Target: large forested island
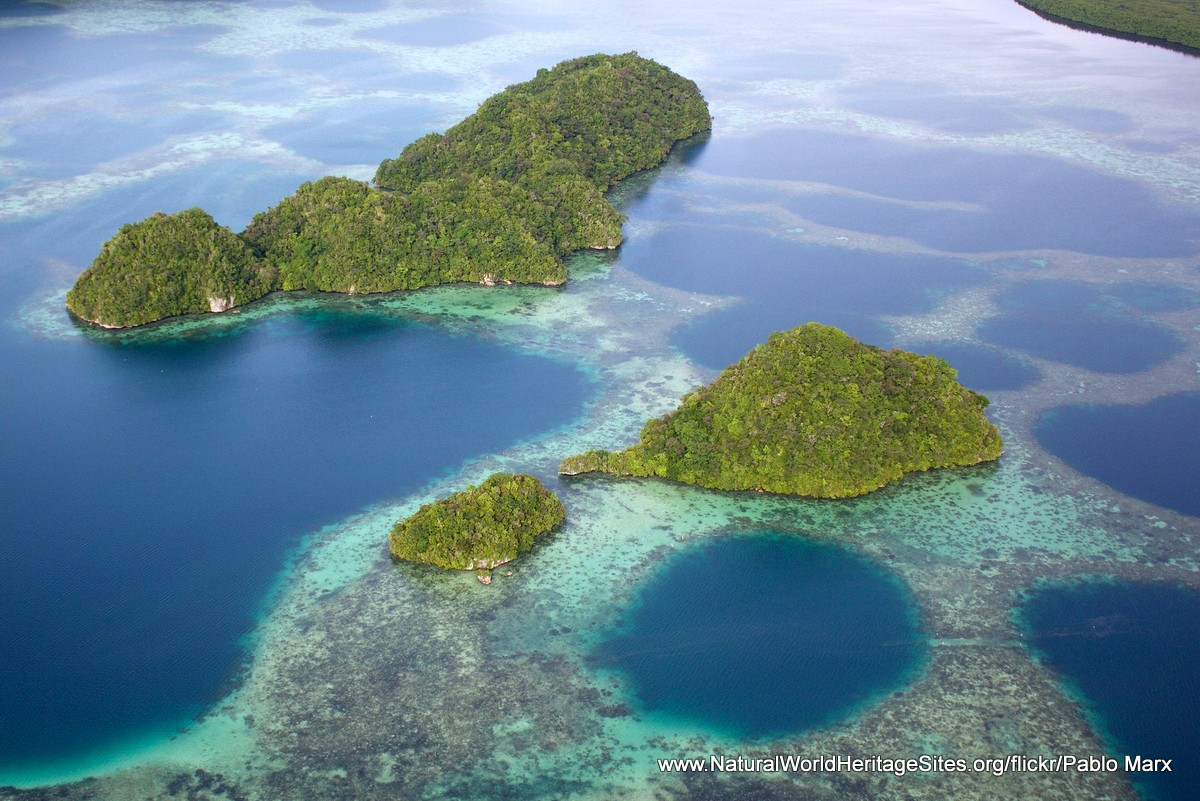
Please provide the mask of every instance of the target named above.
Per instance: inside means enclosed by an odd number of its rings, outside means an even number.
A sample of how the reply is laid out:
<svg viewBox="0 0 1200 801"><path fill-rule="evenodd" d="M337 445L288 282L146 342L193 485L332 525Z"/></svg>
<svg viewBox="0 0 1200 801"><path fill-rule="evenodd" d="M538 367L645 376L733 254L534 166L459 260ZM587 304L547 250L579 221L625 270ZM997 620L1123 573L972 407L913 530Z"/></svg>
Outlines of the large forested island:
<svg viewBox="0 0 1200 801"><path fill-rule="evenodd" d="M565 519L565 509L555 494L546 488L534 477L522 474L495 473L482 483L422 507L410 517L396 523L389 535L390 550L394 557L449 569L488 570L510 561L531 547L537 537L557 527Z"/></svg>
<svg viewBox="0 0 1200 801"><path fill-rule="evenodd" d="M999 458L1003 445L997 429L983 415L988 399L960 385L954 370L943 359L896 350L887 351L861 343L836 328L810 323L776 334L720 374L712 383L686 394L677 410L645 424L639 443L620 452L592 451L565 459L559 471L566 476L598 471L623 476L659 477L720 490L754 490L834 499L864 494L914 471L975 464Z"/></svg>
<svg viewBox="0 0 1200 801"><path fill-rule="evenodd" d="M1049 19L1069 25L1120 37L1172 47L1200 55L1200 0L1018 0L1019 3Z"/></svg>
<svg viewBox="0 0 1200 801"><path fill-rule="evenodd" d="M352 293L383 292L456 282L562 284L567 278L562 256L584 248L614 248L621 242L621 218L602 193L625 176L661 163L675 142L712 127L707 105L694 82L649 59L632 54L598 54L564 62L486 100L475 113L443 134L427 134L378 167L374 186L348 178L328 177L309 183L271 209L255 216L243 233L235 234L198 208L125 225L107 244L66 296L67 307L77 317L105 327L129 327L183 314L221 311L253 301L274 290L307 290Z"/></svg>

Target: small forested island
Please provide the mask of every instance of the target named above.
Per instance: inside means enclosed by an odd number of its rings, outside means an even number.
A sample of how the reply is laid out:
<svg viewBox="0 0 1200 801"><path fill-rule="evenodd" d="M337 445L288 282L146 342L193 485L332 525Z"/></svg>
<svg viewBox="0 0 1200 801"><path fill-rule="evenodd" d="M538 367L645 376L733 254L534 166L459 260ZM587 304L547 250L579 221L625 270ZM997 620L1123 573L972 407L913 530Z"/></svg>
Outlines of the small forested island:
<svg viewBox="0 0 1200 801"><path fill-rule="evenodd" d="M1118 37L1147 42L1200 55L1200 0L1017 0L1020 4L1053 21Z"/></svg>
<svg viewBox="0 0 1200 801"><path fill-rule="evenodd" d="M565 459L559 470L564 476L598 471L623 476L658 477L720 490L755 490L824 498L852 497L870 492L913 471L974 464L999 458L1003 447L999 431L983 415L988 399L959 385L955 371L943 359L865 345L836 328L810 323L772 336L722 372L712 383L686 394L677 410L645 424L638 444L619 452L592 451Z"/></svg>
<svg viewBox="0 0 1200 801"><path fill-rule="evenodd" d="M631 54L599 54L566 61L486 100L475 113L443 134L427 134L378 167L374 186L348 178L328 177L305 184L270 210L256 215L241 235L221 226L199 208L151 218L122 227L68 292L65 304L76 317L104 327L130 327L178 315L221 311L250 302L278 289L360 293L386 292L456 282L561 285L567 278L562 256L586 248L611 249L621 243L621 217L602 193L618 180L662 162L675 142L711 128L711 115L695 83L648 59Z"/></svg>
<svg viewBox="0 0 1200 801"><path fill-rule="evenodd" d="M448 569L473 570L488 570L512 560L533 546L535 538L556 528L565 518L565 509L555 494L534 477L523 474L495 473L480 484L421 507L416 513L394 525L388 538L392 555L398 559L429 564Z"/></svg>

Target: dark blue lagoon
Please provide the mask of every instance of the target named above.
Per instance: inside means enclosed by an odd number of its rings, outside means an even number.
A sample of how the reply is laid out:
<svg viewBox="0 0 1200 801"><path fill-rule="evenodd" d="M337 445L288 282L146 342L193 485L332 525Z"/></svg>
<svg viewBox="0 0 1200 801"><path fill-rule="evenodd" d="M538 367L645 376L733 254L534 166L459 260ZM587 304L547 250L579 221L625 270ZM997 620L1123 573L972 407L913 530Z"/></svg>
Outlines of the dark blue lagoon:
<svg viewBox="0 0 1200 801"><path fill-rule="evenodd" d="M984 283L987 276L978 268L944 258L889 255L807 244L740 227L722 225L716 218L703 225L676 225L623 246L622 264L657 282L693 291L742 296L734 305L706 315L680 330L674 339L685 352L710 367L724 368L775 331L788 329L810 321L837 326L863 341L880 346L891 345L891 330L878 319L881 315L918 313L933 309L942 293Z"/></svg>
<svg viewBox="0 0 1200 801"><path fill-rule="evenodd" d="M1010 390L1023 388L1037 381L1040 376L1038 369L1027 361L999 348L974 344L938 342L923 343L915 349L923 353L927 352L947 360L958 371L958 380L965 386L977 391Z"/></svg>
<svg viewBox="0 0 1200 801"><path fill-rule="evenodd" d="M1021 608L1020 619L1030 643L1043 661L1066 678L1107 741L1109 752L1124 766L1125 754L1171 760L1171 772L1131 774L1146 798L1175 801L1191 800L1200 781L1200 592L1175 585L1095 581L1045 587L1032 593Z"/></svg>
<svg viewBox="0 0 1200 801"><path fill-rule="evenodd" d="M623 671L644 711L745 738L758 738L795 733L845 717L910 680L922 664L924 638L911 597L899 582L864 558L836 546L809 541L798 535L757 532L727 537L674 554L641 588L621 627L595 651L594 663Z"/></svg>
<svg viewBox="0 0 1200 801"><path fill-rule="evenodd" d="M1004 313L986 320L979 328L981 337L990 343L1103 373L1134 373L1157 365L1178 353L1185 344L1175 332L1144 316L1143 310L1186 308L1192 297L1182 289L1169 294L1152 284L1132 283L1101 287L1076 281L1043 280L1019 283L1000 294L997 301Z"/></svg>
<svg viewBox="0 0 1200 801"><path fill-rule="evenodd" d="M791 211L820 223L857 231L904 237L937 249L963 253L1036 248L1054 248L1101 255L1159 257L1195 255L1200 223L1199 214L1162 203L1135 182L1048 158L1006 154L843 133L811 131L771 131L734 142L709 145L695 164L698 169L716 174L778 182L801 181L826 184L841 191L800 193L785 204Z"/></svg>
<svg viewBox="0 0 1200 801"><path fill-rule="evenodd" d="M1060 407L1047 412L1035 427L1038 439L1044 447L1083 473L1098 479L1129 495L1187 514L1200 516L1200 495L1197 491L1196 477L1200 468L1200 394L1189 392L1164 397L1143 405L1077 405Z"/></svg>
<svg viewBox="0 0 1200 801"><path fill-rule="evenodd" d="M379 501L397 498L470 459L565 423L580 412L592 385L575 367L371 309L373 304L331 301L322 312L282 313L225 334L163 340L151 331L119 341L109 336L49 342L8 336L2 339L9 379L0 390L0 450L9 455L0 466L0 642L0 672L5 702L0 708L0 772L87 754L121 740L180 726L219 697L243 655L238 638L252 630L269 589L301 535Z"/></svg>

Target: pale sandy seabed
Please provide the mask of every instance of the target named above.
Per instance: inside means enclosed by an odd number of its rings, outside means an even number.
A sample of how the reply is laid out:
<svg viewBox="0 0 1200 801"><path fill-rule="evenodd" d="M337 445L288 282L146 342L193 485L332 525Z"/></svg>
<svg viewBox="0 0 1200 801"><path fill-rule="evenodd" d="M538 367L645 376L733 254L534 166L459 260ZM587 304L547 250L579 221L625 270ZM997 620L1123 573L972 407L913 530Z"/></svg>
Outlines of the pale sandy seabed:
<svg viewBox="0 0 1200 801"><path fill-rule="evenodd" d="M1037 583L1092 574L1199 586L1200 521L1118 494L1040 450L1031 429L1043 410L1074 402L1141 402L1198 386L1200 310L1153 314L1186 340L1183 352L1152 370L1134 375L1101 374L1034 359L1043 377L1022 390L992 392L990 414L1006 436L1006 453L997 465L913 476L865 498L833 503L703 491L657 482L554 478L561 456L631 442L645 419L669 411L684 392L712 377L668 345L673 328L734 300L677 291L646 282L605 254L576 258L570 283L563 290L448 288L384 297L340 299L280 296L221 317L181 320L136 336L213 335L303 307L334 303L422 320L581 364L596 378L597 395L577 422L469 465L448 479L316 533L296 556L258 633L241 687L184 733L113 760L26 779L68 781L64 785L0 791L2 799L124 799L659 798L1136 798L1126 779L1116 774L852 774L711 776L659 774L656 758L764 754L986 757L1010 754L1102 754L1105 750L1080 706L1030 654L1012 621L1014 605ZM620 613L647 572L673 552L706 538L764 527L835 542L869 557L908 585L919 605L930 648L911 684L871 702L853 719L792 739L746 745L634 712L622 677L587 666L584 656L596 637ZM535 472L553 484L569 510L563 528L483 587L472 576L391 563L385 535L395 518L499 469ZM1200 289L1200 266L1193 260L1107 259L1056 251L945 256L983 264L999 281L946 297L933 313L888 319L904 347L919 351L932 338L971 342L975 324L993 312L993 295L1010 281L1062 278L1100 283L1139 277ZM884 56L834 79L767 83L751 101L718 85L706 90L718 119L715 135L737 136L768 126L805 125L899 136L935 136L891 120L831 110L818 101L843 82L865 81L893 67ZM970 139L972 145L1060 156L1140 179L1167 200L1193 203L1200 192L1195 145L1166 155L1113 150L1076 131L1046 129ZM930 253L909 241L831 229L780 211L724 203L720 186L734 180L694 176L676 160L616 192L631 192L650 180L701 209L753 214L766 234L885 253ZM656 57L704 84L706 46L720 43L663 38ZM47 335L64 335L60 284L22 311L20 322ZM672 223L629 220L627 238ZM488 52L466 49L459 71L488 61ZM731 16L729 33L753 45L767 34L740 30ZM231 35L217 44L231 50L256 46ZM1094 86L1066 83L1060 94L1087 94ZM34 205L58 202L32 191L21 196ZM1023 260L1030 270L1006 270L1000 261ZM540 44L533 35L518 41L532 55ZM808 35L820 41L820 18ZM778 111L762 98L782 98ZM1015 42L1032 35L1008 30Z"/></svg>

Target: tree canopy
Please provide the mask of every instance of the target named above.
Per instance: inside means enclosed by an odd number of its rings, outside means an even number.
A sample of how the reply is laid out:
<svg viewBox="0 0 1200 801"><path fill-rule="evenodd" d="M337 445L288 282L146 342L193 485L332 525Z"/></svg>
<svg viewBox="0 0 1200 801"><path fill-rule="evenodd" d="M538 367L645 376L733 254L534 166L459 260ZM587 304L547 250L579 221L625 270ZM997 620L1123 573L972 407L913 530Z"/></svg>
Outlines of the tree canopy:
<svg viewBox="0 0 1200 801"><path fill-rule="evenodd" d="M1200 53L1200 0L1017 0L1020 4L1054 20L1134 40L1146 40L1169 46L1174 46L1194 54Z"/></svg>
<svg viewBox="0 0 1200 801"><path fill-rule="evenodd" d="M107 327L133 326L168 317L231 307L263 296L276 284L273 269L259 260L250 246L198 207L170 215L158 213L142 221L124 226L104 246L90 268L81 275L67 295L66 304L77 316Z"/></svg>
<svg viewBox="0 0 1200 801"><path fill-rule="evenodd" d="M415 514L395 524L390 533L389 542L391 553L397 558L452 569L490 569L513 559L533 546L535 538L554 529L565 520L565 509L555 494L546 488L534 477L522 474L495 473L480 484L421 507Z"/></svg>
<svg viewBox="0 0 1200 801"><path fill-rule="evenodd" d="M68 307L77 317L107 326L133 326L175 315L220 310L255 300L273 290L308 290L353 293L383 292L455 282L561 284L568 278L561 257L582 248L615 248L621 241L621 217L602 194L613 182L663 161L674 142L712 127L707 105L695 84L651 60L630 53L619 55L598 54L565 62L486 100L477 112L443 134L428 134L380 165L375 180L379 188L347 178L327 177L305 184L274 207L257 215L239 236L196 208L170 217L160 214L124 228L109 242L66 299Z"/></svg>
<svg viewBox="0 0 1200 801"><path fill-rule="evenodd" d="M998 458L1003 447L999 432L982 413L988 402L985 397L959 385L956 372L943 359L864 345L836 328L810 323L773 335L708 384L686 395L677 410L645 424L638 444L619 452L593 451L565 459L559 471L570 475L595 471L627 476L654 476L721 490L758 490L815 497L850 497L871 491L912 471L973 464Z"/></svg>
<svg viewBox="0 0 1200 801"><path fill-rule="evenodd" d="M345 178L328 177L306 184L271 210L257 215L243 235L278 271L280 290L302 289L348 293L382 292L455 282L495 282L561 284L566 280L566 270L550 243L539 240L537 226L520 209L534 201L511 184L467 177L426 181L406 195L377 191L365 183Z"/></svg>
<svg viewBox="0 0 1200 801"><path fill-rule="evenodd" d="M510 87L485 101L477 112L441 135L430 134L414 142L396 159L383 161L375 177L378 186L407 192L426 180L465 173L515 182L540 181L555 175L579 175L603 189L635 172L657 165L664 159L674 142L711 127L709 111L695 83L634 52L615 56L599 54L562 62L551 70L541 69L533 80Z"/></svg>

